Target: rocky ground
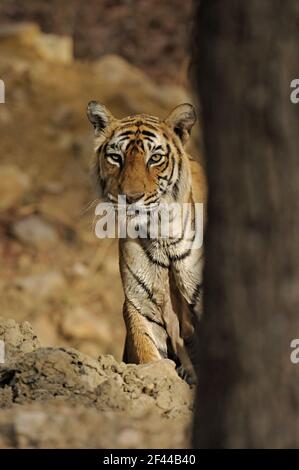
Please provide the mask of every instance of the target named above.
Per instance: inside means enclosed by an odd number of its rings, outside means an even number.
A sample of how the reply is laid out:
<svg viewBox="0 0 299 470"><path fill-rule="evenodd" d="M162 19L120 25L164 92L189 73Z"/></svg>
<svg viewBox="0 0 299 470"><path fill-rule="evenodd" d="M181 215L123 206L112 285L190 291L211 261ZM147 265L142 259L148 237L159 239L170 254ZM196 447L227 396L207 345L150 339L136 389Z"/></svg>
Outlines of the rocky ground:
<svg viewBox="0 0 299 470"><path fill-rule="evenodd" d="M118 363L111 355L103 355L96 360L74 349L42 347L28 322L19 324L12 320L0 319L0 339L5 342L5 363L0 366L0 447L35 448L63 448L67 447L108 448L175 448L188 446L190 421L192 405L192 394L187 384L178 377L171 361L163 360L151 364L140 366Z"/></svg>
<svg viewBox="0 0 299 470"><path fill-rule="evenodd" d="M95 202L88 175L89 163L93 145L92 131L85 115L86 103L94 98L102 102L118 117L137 112L146 112L164 117L173 106L191 99L185 89L175 85L158 85L140 70L118 56L108 55L97 61L82 62L74 59L71 39L41 33L36 24L0 27L0 78L6 82L6 103L0 105L0 317L0 339L4 337L9 351L1 376L0 446L21 447L69 446L130 447L176 447L188 444L185 427L189 422L191 401L189 388L175 374L171 365L165 362L147 367L126 366L120 363L124 340L124 327L121 313L123 297L118 270L117 240L97 240L93 228ZM200 140L195 132L191 145L194 154ZM31 327L25 322L29 321L39 340L34 337Z"/></svg>

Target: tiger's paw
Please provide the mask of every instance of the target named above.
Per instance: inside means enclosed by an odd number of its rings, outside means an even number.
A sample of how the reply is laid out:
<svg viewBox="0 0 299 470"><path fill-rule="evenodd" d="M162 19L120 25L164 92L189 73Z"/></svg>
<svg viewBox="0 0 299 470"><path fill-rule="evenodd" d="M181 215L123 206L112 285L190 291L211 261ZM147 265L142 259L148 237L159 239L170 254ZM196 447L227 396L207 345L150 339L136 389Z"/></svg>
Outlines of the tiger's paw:
<svg viewBox="0 0 299 470"><path fill-rule="evenodd" d="M182 365L178 367L177 366L176 370L180 378L182 379L190 385L190 386L198 384L197 383L197 378L195 372L192 370L188 369Z"/></svg>

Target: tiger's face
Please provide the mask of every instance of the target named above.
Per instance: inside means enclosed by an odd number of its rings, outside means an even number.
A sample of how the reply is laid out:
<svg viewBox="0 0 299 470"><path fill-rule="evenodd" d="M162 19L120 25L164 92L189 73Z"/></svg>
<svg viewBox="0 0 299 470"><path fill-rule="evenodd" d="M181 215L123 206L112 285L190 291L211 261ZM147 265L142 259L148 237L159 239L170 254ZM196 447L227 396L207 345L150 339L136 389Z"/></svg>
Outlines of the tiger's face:
<svg viewBox="0 0 299 470"><path fill-rule="evenodd" d="M141 206L147 208L157 207L161 202L179 202L190 183L188 158L184 151L184 147L196 118L193 106L189 104L184 104L177 107L171 112L165 120L161 120L156 117L148 115L137 115L118 120L102 105L93 101L88 104L87 113L88 117L95 129L95 141L96 145L93 172L98 194L102 198L115 204L119 203L119 196L125 197L127 205Z"/></svg>

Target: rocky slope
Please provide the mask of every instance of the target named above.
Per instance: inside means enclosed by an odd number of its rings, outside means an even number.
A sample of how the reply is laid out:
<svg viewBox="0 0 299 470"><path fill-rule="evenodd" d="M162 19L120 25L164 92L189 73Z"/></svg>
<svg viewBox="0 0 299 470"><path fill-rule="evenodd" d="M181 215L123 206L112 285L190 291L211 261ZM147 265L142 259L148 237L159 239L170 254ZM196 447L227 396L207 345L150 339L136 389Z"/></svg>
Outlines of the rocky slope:
<svg viewBox="0 0 299 470"><path fill-rule="evenodd" d="M56 448L73 447L122 448L175 448L188 446L192 404L192 394L187 384L178 377L171 361L163 360L151 364L138 366L119 363L110 355L101 356L96 360L74 349L68 348L42 348L28 321L20 324L12 320L0 319L0 338L5 344L5 361L0 367L0 447L33 448L52 447Z"/></svg>

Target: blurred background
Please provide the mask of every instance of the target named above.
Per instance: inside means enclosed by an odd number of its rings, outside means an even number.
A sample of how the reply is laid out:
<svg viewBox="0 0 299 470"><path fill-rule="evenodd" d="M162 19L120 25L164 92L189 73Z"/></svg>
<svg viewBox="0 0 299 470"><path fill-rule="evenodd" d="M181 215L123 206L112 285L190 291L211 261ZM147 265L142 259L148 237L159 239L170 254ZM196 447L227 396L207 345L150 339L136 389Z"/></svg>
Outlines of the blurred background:
<svg viewBox="0 0 299 470"><path fill-rule="evenodd" d="M94 208L94 195L89 180L88 169L93 147L93 133L85 115L86 103L94 98L109 107L116 116L144 112L163 117L177 104L191 100L188 84L188 39L192 25L192 2L176 0L88 0L44 1L32 0L0 0L0 78L5 81L6 91L5 101L0 107L0 316L31 323L43 346L71 346L94 357L108 353L121 360L124 337L122 310L123 297L118 269L117 240L98 240L93 231ZM195 131L191 145L195 156L199 141Z"/></svg>
<svg viewBox="0 0 299 470"><path fill-rule="evenodd" d="M1 0L0 20L2 24L13 23L24 21L33 21L40 25L43 32L70 36L73 41L75 58L86 60L96 60L107 54L117 54L146 72L153 78L162 83L169 83L186 84L186 76L185 71L188 61L186 56L190 32L190 21L192 14L192 1L166 0L161 1L156 0L91 0L87 2L83 0L51 0L46 2L39 0Z"/></svg>

